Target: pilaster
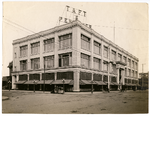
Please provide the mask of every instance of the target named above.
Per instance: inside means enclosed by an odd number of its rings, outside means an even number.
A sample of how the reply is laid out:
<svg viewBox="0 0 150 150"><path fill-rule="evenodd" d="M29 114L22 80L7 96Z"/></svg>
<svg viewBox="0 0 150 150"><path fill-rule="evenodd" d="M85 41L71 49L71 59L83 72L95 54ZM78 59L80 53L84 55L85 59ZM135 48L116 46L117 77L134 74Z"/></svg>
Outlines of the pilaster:
<svg viewBox="0 0 150 150"><path fill-rule="evenodd" d="M80 91L80 87L79 82L80 71L76 70L74 72L74 84L73 91L75 92L79 92Z"/></svg>

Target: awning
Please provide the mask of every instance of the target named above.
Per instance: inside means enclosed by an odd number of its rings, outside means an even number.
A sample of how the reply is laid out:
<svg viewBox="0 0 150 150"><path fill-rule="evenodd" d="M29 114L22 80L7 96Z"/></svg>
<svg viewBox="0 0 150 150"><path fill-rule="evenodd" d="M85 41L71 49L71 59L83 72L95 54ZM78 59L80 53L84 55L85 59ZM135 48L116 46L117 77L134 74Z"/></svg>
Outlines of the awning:
<svg viewBox="0 0 150 150"><path fill-rule="evenodd" d="M74 80L70 80L72 81L68 84L70 85L74 85Z"/></svg>
<svg viewBox="0 0 150 150"><path fill-rule="evenodd" d="M27 81L25 79L24 81L20 81L13 83L16 84L23 84Z"/></svg>
<svg viewBox="0 0 150 150"><path fill-rule="evenodd" d="M101 81L94 81L96 84L101 85L107 85L105 82Z"/></svg>
<svg viewBox="0 0 150 150"><path fill-rule="evenodd" d="M35 80L35 82L36 83L32 83L34 82L34 80L30 80L24 83L26 84L36 84L40 81L39 80Z"/></svg>
<svg viewBox="0 0 150 150"><path fill-rule="evenodd" d="M115 85L120 85L116 82L112 82L114 86Z"/></svg>
<svg viewBox="0 0 150 150"><path fill-rule="evenodd" d="M53 81L54 80L45 80L45 84L51 84ZM38 84L44 84L44 80L42 80L37 83Z"/></svg>
<svg viewBox="0 0 150 150"><path fill-rule="evenodd" d="M125 83L127 84L124 85L131 86L133 85L131 84Z"/></svg>
<svg viewBox="0 0 150 150"><path fill-rule="evenodd" d="M92 81L90 80L80 80L79 84L80 82L80 85L91 85L92 83ZM94 80L93 84L96 84Z"/></svg>
<svg viewBox="0 0 150 150"><path fill-rule="evenodd" d="M63 81L61 80L55 80L50 84L55 84L53 85L59 84L63 84ZM71 80L63 80L65 81L64 84L70 84Z"/></svg>

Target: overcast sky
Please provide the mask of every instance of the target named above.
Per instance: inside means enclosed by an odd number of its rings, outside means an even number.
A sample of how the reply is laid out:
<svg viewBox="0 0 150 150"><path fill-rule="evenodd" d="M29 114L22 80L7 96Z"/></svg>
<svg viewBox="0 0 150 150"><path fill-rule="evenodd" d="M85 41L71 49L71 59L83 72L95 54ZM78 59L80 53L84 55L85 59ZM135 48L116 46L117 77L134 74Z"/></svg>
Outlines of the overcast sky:
<svg viewBox="0 0 150 150"><path fill-rule="evenodd" d="M129 52L135 56L139 58L139 72L143 71L142 70L142 64L144 64L144 72L148 72L148 5L145 3L102 3L82 2L84 3L78 2L40 2L4 2L3 5L3 63L3 71L2 75L4 76L9 75L9 71L7 67L10 61L12 61L12 55L13 51L12 44L13 40L32 34L34 32L39 32L56 26L58 21L59 16L66 17L73 17L68 14L70 13L65 13L65 9L66 5L83 10L87 12L87 18L82 17L78 18L83 22L87 22L85 23L91 24L93 29L107 38L112 41L114 41L114 23L115 25L115 43Z"/></svg>

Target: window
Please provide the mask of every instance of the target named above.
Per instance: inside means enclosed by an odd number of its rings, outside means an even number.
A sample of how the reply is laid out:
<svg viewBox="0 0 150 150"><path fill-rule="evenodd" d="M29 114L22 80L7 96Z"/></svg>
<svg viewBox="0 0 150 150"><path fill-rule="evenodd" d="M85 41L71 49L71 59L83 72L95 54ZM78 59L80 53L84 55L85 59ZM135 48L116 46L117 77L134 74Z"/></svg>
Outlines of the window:
<svg viewBox="0 0 150 150"><path fill-rule="evenodd" d="M134 68L134 61L132 61L132 68Z"/></svg>
<svg viewBox="0 0 150 150"><path fill-rule="evenodd" d="M100 74L93 74L93 80L96 81L102 81L102 75Z"/></svg>
<svg viewBox="0 0 150 150"><path fill-rule="evenodd" d="M110 72L115 73L117 72L116 67L117 66L111 63Z"/></svg>
<svg viewBox="0 0 150 150"><path fill-rule="evenodd" d="M55 50L54 49L55 42L53 37L52 39L44 40L44 52L47 52Z"/></svg>
<svg viewBox="0 0 150 150"><path fill-rule="evenodd" d="M24 61L20 61L20 71L21 71L27 70L27 60L22 60Z"/></svg>
<svg viewBox="0 0 150 150"><path fill-rule="evenodd" d="M127 76L127 68L125 68L125 76Z"/></svg>
<svg viewBox="0 0 150 150"><path fill-rule="evenodd" d="M38 54L40 51L40 42L35 42L37 43L32 43L31 46L31 54L34 55Z"/></svg>
<svg viewBox="0 0 150 150"><path fill-rule="evenodd" d="M66 53L64 54L60 54L59 57L59 67L67 66L72 65L72 53Z"/></svg>
<svg viewBox="0 0 150 150"><path fill-rule="evenodd" d="M29 74L29 80L40 80L40 74Z"/></svg>
<svg viewBox="0 0 150 150"><path fill-rule="evenodd" d="M100 59L96 58L93 59L94 63L94 69L100 70Z"/></svg>
<svg viewBox="0 0 150 150"><path fill-rule="evenodd" d="M108 47L104 46L104 53L103 54L105 58L108 58Z"/></svg>
<svg viewBox="0 0 150 150"><path fill-rule="evenodd" d="M70 79L71 80L72 79L73 81L73 74L75 74L71 71L67 71L69 72L57 72L57 79L59 80L66 79Z"/></svg>
<svg viewBox="0 0 150 150"><path fill-rule="evenodd" d="M122 61L122 55L118 53L118 61Z"/></svg>
<svg viewBox="0 0 150 150"><path fill-rule="evenodd" d="M108 62L104 62L103 65L103 69L104 71L108 71Z"/></svg>
<svg viewBox="0 0 150 150"><path fill-rule="evenodd" d="M46 56L48 57L44 57L44 60L45 68L50 68L54 67L54 56Z"/></svg>
<svg viewBox="0 0 150 150"><path fill-rule="evenodd" d="M59 49L65 49L73 47L72 46L72 34L65 34L67 35L63 35L59 37Z"/></svg>
<svg viewBox="0 0 150 150"><path fill-rule="evenodd" d="M86 50L90 51L90 38L87 37L83 35L81 35L81 48Z"/></svg>
<svg viewBox="0 0 150 150"><path fill-rule="evenodd" d="M99 42L94 41L94 53L100 55L101 55L101 44L97 43Z"/></svg>
<svg viewBox="0 0 150 150"><path fill-rule="evenodd" d="M128 69L128 76L131 76L131 71L132 70Z"/></svg>
<svg viewBox="0 0 150 150"><path fill-rule="evenodd" d="M15 51L15 58L17 58L17 55Z"/></svg>
<svg viewBox="0 0 150 150"><path fill-rule="evenodd" d="M25 74L23 75L19 75L19 81L23 81L27 80L28 76Z"/></svg>
<svg viewBox="0 0 150 150"><path fill-rule="evenodd" d="M128 59L128 66L131 67L131 61L132 60Z"/></svg>
<svg viewBox="0 0 150 150"><path fill-rule="evenodd" d="M135 73L135 77L137 78L138 77L137 74L137 70Z"/></svg>
<svg viewBox="0 0 150 150"><path fill-rule="evenodd" d="M90 56L89 56L85 54L81 54L81 66L85 67L90 68Z"/></svg>
<svg viewBox="0 0 150 150"><path fill-rule="evenodd" d="M137 71L137 62L135 62L135 68Z"/></svg>
<svg viewBox="0 0 150 150"><path fill-rule="evenodd" d="M112 50L111 57L111 58L114 62L116 59L116 52Z"/></svg>
<svg viewBox="0 0 150 150"><path fill-rule="evenodd" d="M20 47L20 57L24 57L27 56L27 49L28 49L28 46L26 45L25 46L22 46ZM15 58L16 58L16 55L15 55ZM15 53L15 54L17 54Z"/></svg>
<svg viewBox="0 0 150 150"><path fill-rule="evenodd" d="M91 80L92 78L92 74L87 72L80 72L80 80Z"/></svg>
<svg viewBox="0 0 150 150"><path fill-rule="evenodd" d="M134 71L132 69L132 73L131 76L134 77Z"/></svg>
<svg viewBox="0 0 150 150"><path fill-rule="evenodd" d="M36 59L31 59L31 69L39 69L40 67L40 58L34 58Z"/></svg>
<svg viewBox="0 0 150 150"><path fill-rule="evenodd" d="M111 82L117 82L116 77L111 77Z"/></svg>
<svg viewBox="0 0 150 150"><path fill-rule="evenodd" d="M123 56L123 62L126 63L126 58L127 57Z"/></svg>
<svg viewBox="0 0 150 150"><path fill-rule="evenodd" d="M48 80L54 80L54 73L42 73L42 80L45 80L43 79Z"/></svg>

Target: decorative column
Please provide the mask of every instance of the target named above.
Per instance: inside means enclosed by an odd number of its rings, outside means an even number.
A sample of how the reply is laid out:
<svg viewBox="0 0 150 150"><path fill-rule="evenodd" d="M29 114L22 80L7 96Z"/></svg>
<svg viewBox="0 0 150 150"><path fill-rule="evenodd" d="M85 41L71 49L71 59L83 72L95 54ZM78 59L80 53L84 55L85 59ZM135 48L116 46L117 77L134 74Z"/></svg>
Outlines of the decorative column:
<svg viewBox="0 0 150 150"><path fill-rule="evenodd" d="M14 84L16 81L16 76L14 75L12 75L12 89L16 89L16 84Z"/></svg>
<svg viewBox="0 0 150 150"><path fill-rule="evenodd" d="M89 60L91 60L90 64L90 68L94 69L92 68L94 68L93 63L93 56L94 50L93 46L94 48L93 44L94 46L93 37L93 33L91 36L90 47L91 55L91 59Z"/></svg>
<svg viewBox="0 0 150 150"><path fill-rule="evenodd" d="M55 43L54 56L54 68L57 68L58 66L58 54L59 44L59 40L58 35L56 30L55 35Z"/></svg>
<svg viewBox="0 0 150 150"><path fill-rule="evenodd" d="M79 80L80 72L79 70L75 70L74 73L74 84L73 91L75 92L79 92L80 90Z"/></svg>
<svg viewBox="0 0 150 150"><path fill-rule="evenodd" d="M42 73L40 73L40 81L42 81ZM40 92L42 89L42 84L40 84Z"/></svg>
<svg viewBox="0 0 150 150"><path fill-rule="evenodd" d="M119 84L119 68L117 68L117 84ZM118 89L119 91L119 87L118 85Z"/></svg>
<svg viewBox="0 0 150 150"><path fill-rule="evenodd" d="M40 37L40 68L43 69L44 68L43 63L43 56L44 48L44 44L43 37Z"/></svg>
<svg viewBox="0 0 150 150"><path fill-rule="evenodd" d="M72 65L75 66L75 65L80 66L81 62L80 64L81 58L80 54L81 44L81 28L78 26L74 26L72 29L72 42L73 40L72 45L73 49L72 54Z"/></svg>
<svg viewBox="0 0 150 150"><path fill-rule="evenodd" d="M27 74L27 79L29 82L29 74ZM27 84L27 90L29 90L29 84Z"/></svg>
<svg viewBox="0 0 150 150"><path fill-rule="evenodd" d="M101 41L101 69L103 72L103 52L104 46L103 45L103 41Z"/></svg>

